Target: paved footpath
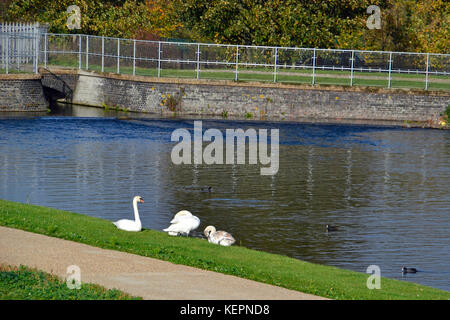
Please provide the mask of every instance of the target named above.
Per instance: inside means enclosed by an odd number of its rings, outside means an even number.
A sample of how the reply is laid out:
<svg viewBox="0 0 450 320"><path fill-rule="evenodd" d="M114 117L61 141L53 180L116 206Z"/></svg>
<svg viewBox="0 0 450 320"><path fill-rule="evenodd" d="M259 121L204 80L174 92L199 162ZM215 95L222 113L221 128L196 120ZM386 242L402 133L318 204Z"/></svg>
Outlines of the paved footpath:
<svg viewBox="0 0 450 320"><path fill-rule="evenodd" d="M139 296L145 299L161 299L182 300L187 299L200 300L209 299L214 300L221 299L225 300L258 299L307 300L324 298L257 282L237 277L176 264L160 260L112 250L103 249L79 243L0 226L0 263L18 266L22 264L32 267L63 277L67 277L67 267L71 265L79 265L81 272L81 281L98 284L108 288L116 288L135 296Z"/></svg>

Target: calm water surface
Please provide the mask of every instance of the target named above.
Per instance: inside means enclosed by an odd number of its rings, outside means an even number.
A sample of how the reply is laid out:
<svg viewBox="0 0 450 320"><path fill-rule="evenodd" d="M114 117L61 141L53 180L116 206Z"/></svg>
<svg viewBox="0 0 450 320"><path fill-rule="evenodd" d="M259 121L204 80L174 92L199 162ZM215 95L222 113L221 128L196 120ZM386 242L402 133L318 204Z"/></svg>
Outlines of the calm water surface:
<svg viewBox="0 0 450 320"><path fill-rule="evenodd" d="M225 121L215 120L203 121L203 129L216 128L225 132L225 128L280 128L280 164L276 176L260 176L260 165L173 165L170 156L174 143L170 142L171 132L177 128L193 129L193 120L163 120L153 119L119 120L112 118L86 118L55 116L46 116L25 119L0 119L0 198L63 209L112 220L132 217L131 198L140 194L146 200L139 208L144 227L159 230L166 228L173 214L182 209L188 209L203 221L195 236L208 225L214 225L233 234L242 246L282 254L304 260L364 272L371 264L380 265L382 276L416 282L450 291L450 131L352 125ZM402 276L401 266L415 267L426 272ZM325 224L340 226L337 232L325 233ZM213 192L203 192L210 185Z"/></svg>

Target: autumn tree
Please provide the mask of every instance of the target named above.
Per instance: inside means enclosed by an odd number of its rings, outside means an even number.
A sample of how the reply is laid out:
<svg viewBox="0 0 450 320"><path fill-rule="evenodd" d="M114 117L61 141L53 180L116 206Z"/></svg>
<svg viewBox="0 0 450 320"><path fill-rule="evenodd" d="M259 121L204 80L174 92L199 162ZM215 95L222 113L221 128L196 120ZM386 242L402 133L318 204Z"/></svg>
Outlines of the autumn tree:
<svg viewBox="0 0 450 320"><path fill-rule="evenodd" d="M85 0L11 0L5 16L8 21L36 21L50 24L50 32L65 33L79 33L129 38L152 39L160 37L170 37L185 38L196 41L235 44L355 49L397 51L410 51L448 53L450 48L450 2L445 0L172 0L119 0L115 1ZM81 8L81 30L69 30L66 25L69 15L66 11L69 6L75 4ZM367 29L366 22L368 17L367 8L371 5L377 5L381 10L381 29Z"/></svg>
<svg viewBox="0 0 450 320"><path fill-rule="evenodd" d="M255 1L247 0L190 0L186 1L178 0L177 8L180 20L186 27L192 30L193 37L199 39L210 39L218 43L222 42L237 44L275 45L284 46L302 46L327 48L336 47L342 34L352 32L357 22L356 18L366 15L365 10L371 3L365 0L332 0L324 1L310 0L306 1L282 0Z"/></svg>
<svg viewBox="0 0 450 320"><path fill-rule="evenodd" d="M355 29L353 39L360 39L358 47L370 50L397 51L431 52L442 53L448 53L450 48L450 2L443 0L390 0L385 2L385 6L381 11L381 29L368 30L367 28Z"/></svg>
<svg viewBox="0 0 450 320"><path fill-rule="evenodd" d="M414 2L413 9L414 14L411 20L411 27L410 29L414 36L414 45L416 51L425 52L450 53L450 2L443 0L422 0L415 3Z"/></svg>
<svg viewBox="0 0 450 320"><path fill-rule="evenodd" d="M7 20L12 21L27 21L34 22L49 23L49 31L56 33L78 33L128 38L141 37L151 34L161 36L171 36L169 35L182 25L174 18L172 3L170 1L158 0L125 0L119 1L81 0L60 0L56 1L40 0L14 0L9 6L6 16ZM72 5L77 5L81 11L81 29L70 30L67 25L67 20L71 14L67 12L67 8Z"/></svg>
<svg viewBox="0 0 450 320"><path fill-rule="evenodd" d="M219 43L258 45L334 48L399 51L416 51L448 53L450 44L450 2L443 0L322 0L189 0L177 0L176 10L180 20L190 32L191 37L198 41L212 41ZM366 23L369 16L366 9L371 5L377 5L381 11L381 29L368 29Z"/></svg>

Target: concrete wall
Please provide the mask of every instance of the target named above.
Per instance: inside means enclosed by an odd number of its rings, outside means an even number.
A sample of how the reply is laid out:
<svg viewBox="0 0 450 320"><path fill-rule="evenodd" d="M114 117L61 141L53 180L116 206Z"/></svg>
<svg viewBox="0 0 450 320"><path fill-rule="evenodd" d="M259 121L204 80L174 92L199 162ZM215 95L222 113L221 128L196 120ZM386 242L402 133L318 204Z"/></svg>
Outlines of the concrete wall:
<svg viewBox="0 0 450 320"><path fill-rule="evenodd" d="M289 119L311 118L320 119L349 119L390 120L400 121L404 120L423 121L434 119L450 104L450 93L446 92L439 93L417 92L402 90L368 89L356 87L352 88L331 87L313 88L309 86L293 86L277 84L245 83L195 80L160 79L119 75L98 75L80 71L76 89L73 98L74 103L97 106L104 106L126 108L131 111L167 114L173 113L189 115L223 115L270 119L284 118Z"/></svg>
<svg viewBox="0 0 450 320"><path fill-rule="evenodd" d="M0 111L46 111L48 106L47 102L44 95L40 75L33 75L11 74L9 75L0 75Z"/></svg>

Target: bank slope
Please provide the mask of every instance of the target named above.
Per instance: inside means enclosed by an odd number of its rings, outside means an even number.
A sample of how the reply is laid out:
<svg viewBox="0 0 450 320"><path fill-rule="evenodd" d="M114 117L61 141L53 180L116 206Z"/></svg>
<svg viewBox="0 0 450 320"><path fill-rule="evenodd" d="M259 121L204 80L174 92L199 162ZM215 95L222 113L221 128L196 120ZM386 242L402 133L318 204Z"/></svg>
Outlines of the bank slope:
<svg viewBox="0 0 450 320"><path fill-rule="evenodd" d="M24 230L104 248L122 251L172 262L249 279L290 289L334 299L450 299L450 292L403 281L382 278L380 290L370 290L366 288L367 274L310 263L284 256L253 250L238 246L224 247L213 245L202 239L181 237L170 237L165 233L153 230L144 230L138 233L130 233L118 230L110 221L70 212L43 207L0 200L0 225Z"/></svg>

